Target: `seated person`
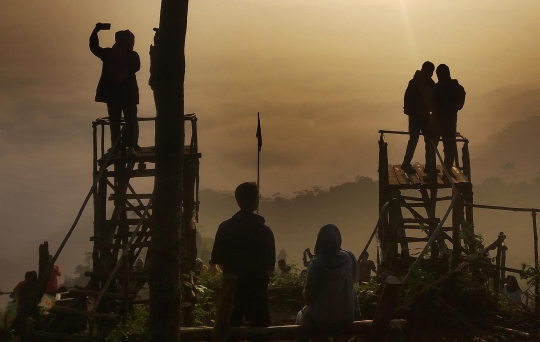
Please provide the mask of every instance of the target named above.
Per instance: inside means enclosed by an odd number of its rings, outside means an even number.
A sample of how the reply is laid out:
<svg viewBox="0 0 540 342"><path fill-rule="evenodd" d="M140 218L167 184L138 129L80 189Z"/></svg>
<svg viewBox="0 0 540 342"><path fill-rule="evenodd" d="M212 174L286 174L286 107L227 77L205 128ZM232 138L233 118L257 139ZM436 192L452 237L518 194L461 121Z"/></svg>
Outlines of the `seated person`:
<svg viewBox="0 0 540 342"><path fill-rule="evenodd" d="M315 255L309 266L304 291L305 307L297 314L296 323L314 330L329 332L345 328L353 323L355 317L359 317L360 313L355 288L357 273L355 256L350 252L341 249L341 235L339 230L334 224L329 224L322 227L318 233L314 251Z"/></svg>
<svg viewBox="0 0 540 342"><path fill-rule="evenodd" d="M303 253L303 264L306 269L309 265L309 264L314 257L315 256L311 253L310 248L306 248ZM309 261L308 259L309 257Z"/></svg>
<svg viewBox="0 0 540 342"><path fill-rule="evenodd" d="M209 260L208 274L211 274L209 275L214 276L220 272L221 272L221 270L218 265L214 263L212 259Z"/></svg>
<svg viewBox="0 0 540 342"><path fill-rule="evenodd" d="M510 275L506 277L506 282L504 285L504 292L507 297L510 301L519 304L523 302L521 300L522 296L522 291L519 286L517 280L514 276Z"/></svg>
<svg viewBox="0 0 540 342"><path fill-rule="evenodd" d="M284 259L280 259L278 262L278 266L280 271L281 271L281 275L283 275L288 274L291 270L292 269L291 266L287 265L285 260Z"/></svg>

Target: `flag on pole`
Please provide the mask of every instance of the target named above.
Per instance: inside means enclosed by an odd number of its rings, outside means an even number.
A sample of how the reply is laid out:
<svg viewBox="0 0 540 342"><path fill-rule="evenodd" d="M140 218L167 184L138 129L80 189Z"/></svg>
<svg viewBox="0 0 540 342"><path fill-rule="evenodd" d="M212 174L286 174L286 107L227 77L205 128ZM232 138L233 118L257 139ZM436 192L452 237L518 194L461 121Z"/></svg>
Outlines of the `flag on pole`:
<svg viewBox="0 0 540 342"><path fill-rule="evenodd" d="M258 150L260 153L262 146L262 135L260 122L259 111L258 114L258 124L257 129L256 136L258 140Z"/></svg>

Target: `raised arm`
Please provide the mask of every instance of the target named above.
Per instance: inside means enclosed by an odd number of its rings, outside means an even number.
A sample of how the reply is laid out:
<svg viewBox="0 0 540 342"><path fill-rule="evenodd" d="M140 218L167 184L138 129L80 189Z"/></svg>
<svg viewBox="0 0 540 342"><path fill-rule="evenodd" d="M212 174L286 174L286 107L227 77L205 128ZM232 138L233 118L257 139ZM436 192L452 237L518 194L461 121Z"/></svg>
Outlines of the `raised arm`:
<svg viewBox="0 0 540 342"><path fill-rule="evenodd" d="M101 31L97 23L91 34L89 41L89 47L92 53L99 58L103 60L104 56L104 51L105 49L100 47L99 44L98 32ZM140 65L139 63L139 67L140 69Z"/></svg>

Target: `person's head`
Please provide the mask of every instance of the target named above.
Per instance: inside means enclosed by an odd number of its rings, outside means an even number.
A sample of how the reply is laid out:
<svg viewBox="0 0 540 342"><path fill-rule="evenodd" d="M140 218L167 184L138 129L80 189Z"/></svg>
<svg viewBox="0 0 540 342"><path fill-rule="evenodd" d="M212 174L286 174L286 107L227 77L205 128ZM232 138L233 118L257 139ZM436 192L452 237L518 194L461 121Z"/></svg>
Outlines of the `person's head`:
<svg viewBox="0 0 540 342"><path fill-rule="evenodd" d="M341 249L342 238L339 229L335 225L331 224L327 224L320 229L317 235L314 251L315 255L332 254L338 253Z"/></svg>
<svg viewBox="0 0 540 342"><path fill-rule="evenodd" d="M359 259L362 260L367 260L369 257L369 253L366 251L364 251L360 254Z"/></svg>
<svg viewBox="0 0 540 342"><path fill-rule="evenodd" d="M240 209L249 211L254 212L258 207L258 201L259 203L258 194L258 189L256 184L252 182L246 182L241 184L236 188L235 193L235 198L240 208Z"/></svg>
<svg viewBox="0 0 540 342"><path fill-rule="evenodd" d="M203 268L203 263L202 259L198 258L195 261L195 266L196 270L202 270Z"/></svg>
<svg viewBox="0 0 540 342"><path fill-rule="evenodd" d="M36 271L29 271L25 273L25 281L28 282L36 282L38 278L37 273Z"/></svg>
<svg viewBox="0 0 540 342"><path fill-rule="evenodd" d="M516 277L511 275L508 275L506 279L506 286L508 291L510 292L514 292L519 289L520 290L521 290L517 281Z"/></svg>
<svg viewBox="0 0 540 342"><path fill-rule="evenodd" d="M435 67L433 63L429 61L427 61L422 64L422 66L421 71L427 76L428 76L431 78L435 69Z"/></svg>
<svg viewBox="0 0 540 342"><path fill-rule="evenodd" d="M119 44L127 46L130 50L132 50L134 46L135 41L135 37L131 31L127 30L122 30L124 31L119 31L115 33L115 42Z"/></svg>
<svg viewBox="0 0 540 342"><path fill-rule="evenodd" d="M443 80L447 80L451 79L450 71L449 67L445 64L441 64L437 67L436 71L437 77L439 81Z"/></svg>

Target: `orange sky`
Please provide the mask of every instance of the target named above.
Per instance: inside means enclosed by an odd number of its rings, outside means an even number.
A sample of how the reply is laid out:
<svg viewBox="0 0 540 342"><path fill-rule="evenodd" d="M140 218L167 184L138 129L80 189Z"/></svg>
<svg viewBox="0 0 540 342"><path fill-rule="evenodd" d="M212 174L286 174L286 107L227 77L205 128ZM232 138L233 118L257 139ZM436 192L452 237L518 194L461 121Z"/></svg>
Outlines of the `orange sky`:
<svg viewBox="0 0 540 342"><path fill-rule="evenodd" d="M185 90L186 112L196 112L198 116L201 159L201 188L232 190L237 183L256 178L256 116L260 111L264 141L261 159L262 195L267 196L277 193L289 194L316 186L325 187L351 181L359 174L376 178L378 129L406 129L406 117L402 112L403 93L409 79L425 60L448 64L467 92L467 101L459 117L458 130L470 139L472 146L483 143L489 136L509 123L539 113L536 109L501 111L494 107L506 94L538 90L540 77L540 46L538 42L540 2L536 0L508 1L358 0L226 0L193 0L190 4L186 51L187 65ZM137 76L141 93L140 116L154 116L152 94L147 85L149 64L148 49L153 37L152 28L158 26L160 2L147 0L61 0L49 1L3 0L0 15L0 142L1 167L0 206L5 225L2 230L17 229L16 241L34 233L38 225L44 237L70 224L91 183L91 120L106 115L105 105L93 101L102 63L88 50L88 37L96 22L112 22L112 31L100 33L102 46L111 46L115 30L130 29L136 36L135 50L141 55L142 67ZM405 139L391 141L393 163L401 162ZM142 145L153 145L153 130L142 127L141 138ZM12 244L1 242L0 247L13 250Z"/></svg>

